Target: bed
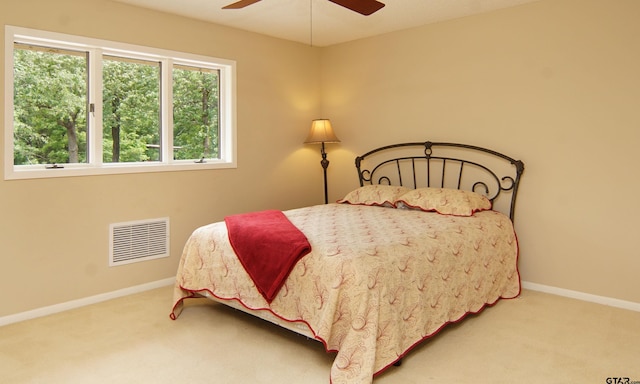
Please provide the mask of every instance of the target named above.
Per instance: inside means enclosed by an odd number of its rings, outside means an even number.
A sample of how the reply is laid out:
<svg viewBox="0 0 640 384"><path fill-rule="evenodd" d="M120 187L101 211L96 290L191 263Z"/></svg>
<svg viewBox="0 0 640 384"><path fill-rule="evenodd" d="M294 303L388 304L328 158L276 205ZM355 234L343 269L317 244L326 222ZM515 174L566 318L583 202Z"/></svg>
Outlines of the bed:
<svg viewBox="0 0 640 384"><path fill-rule="evenodd" d="M374 376L400 361L417 344L434 335L446 325L481 311L501 299L516 298L520 293L520 278L518 270L518 244L513 224L517 194L524 167L523 162L492 150L470 145L428 142L394 144L375 149L355 158L359 186L335 203L305 207L282 212L287 222L308 240L309 247L291 264L276 293L268 297L236 251L238 240L229 234L230 222L226 220L197 228L186 243L177 273L171 318L176 319L181 313L185 298L206 297L259 317L323 343L327 351L336 352L330 375L332 384L371 383Z"/></svg>

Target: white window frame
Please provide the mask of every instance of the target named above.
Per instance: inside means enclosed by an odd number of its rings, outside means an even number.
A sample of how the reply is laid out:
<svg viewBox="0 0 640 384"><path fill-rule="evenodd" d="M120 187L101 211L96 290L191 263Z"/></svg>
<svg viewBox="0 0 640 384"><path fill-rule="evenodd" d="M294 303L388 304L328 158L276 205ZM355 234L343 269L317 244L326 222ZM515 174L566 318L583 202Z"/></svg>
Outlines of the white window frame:
<svg viewBox="0 0 640 384"><path fill-rule="evenodd" d="M236 62L230 60L116 42L5 25L5 75L4 172L4 180L79 176L132 173L231 168L237 168L236 99ZM169 89L173 64L177 64L217 69L220 74L220 149L220 159L207 159L203 162L173 159L173 107L172 92L162 92L161 109L162 160L157 162L107 163L102 162L102 90L95 86L90 89L89 102L95 104L95 112L89 115L87 125L87 133L90 138L87 163L65 163L62 169L46 169L45 164L14 166L14 105L13 101L14 89L14 42L22 42L64 48L88 50L90 57L89 77L102 76L101 60L94 59L104 54L158 61L162 63L162 89ZM101 79L94 79L89 82L101 85Z"/></svg>

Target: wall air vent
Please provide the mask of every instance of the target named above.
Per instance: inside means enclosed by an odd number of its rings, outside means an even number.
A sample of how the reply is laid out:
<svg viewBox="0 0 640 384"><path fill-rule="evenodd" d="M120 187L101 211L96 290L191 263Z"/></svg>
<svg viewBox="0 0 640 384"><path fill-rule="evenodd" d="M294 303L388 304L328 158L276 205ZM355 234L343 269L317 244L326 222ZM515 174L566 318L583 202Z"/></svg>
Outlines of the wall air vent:
<svg viewBox="0 0 640 384"><path fill-rule="evenodd" d="M169 218L154 219L128 222L110 224L110 242L109 265L113 266L154 259L165 257L169 257Z"/></svg>

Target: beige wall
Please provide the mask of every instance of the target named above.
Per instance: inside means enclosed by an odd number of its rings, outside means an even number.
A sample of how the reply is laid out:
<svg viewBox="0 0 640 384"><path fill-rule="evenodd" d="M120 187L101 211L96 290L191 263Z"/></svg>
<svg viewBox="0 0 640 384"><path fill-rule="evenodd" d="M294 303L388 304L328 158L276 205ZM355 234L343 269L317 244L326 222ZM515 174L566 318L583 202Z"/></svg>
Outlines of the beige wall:
<svg viewBox="0 0 640 384"><path fill-rule="evenodd" d="M3 35L6 24L181 51L237 60L238 169L66 178L47 180L26 180L0 181L0 316L12 314L168 278L174 276L181 251L188 235L199 225L220 220L227 214L266 208L285 209L323 202L319 148L303 145L311 120L319 115L319 69L318 50L307 45L288 42L200 22L144 10L104 0L22 0L0 2L0 20ZM167 216L171 219L171 258L108 268L108 232L110 223ZM4 59L0 71L4 74Z"/></svg>
<svg viewBox="0 0 640 384"><path fill-rule="evenodd" d="M544 0L517 7L422 27L325 49L322 58L323 111L331 118L343 143L339 149L330 150L333 197L337 197L355 185L351 169L337 166L352 163L352 155L383 144L406 141L457 141L489 147L523 160L526 164L515 219L521 247L520 267L523 280L539 284L640 303L640 252L637 244L640 210L637 151L640 144L640 35L640 0Z"/></svg>
<svg viewBox="0 0 640 384"><path fill-rule="evenodd" d="M6 315L174 276L183 243L194 228L232 213L268 208L285 209L322 202L322 187L318 148L301 145L311 119L321 115L331 118L342 143L328 145L330 201L338 198L357 185L352 157L376 146L403 141L456 141L485 146L522 159L526 164L515 220L521 247L520 267L523 279L530 282L640 303L640 259L635 242L640 203L634 195L640 184L633 166L639 163L633 154L640 141L640 118L637 112L640 99L640 27L634 16L640 14L640 2L633 0L546 0L522 6L321 49L99 0L25 0L0 2L1 23L221 57L238 61L238 169L211 171L89 177L48 180L0 181L0 316ZM171 258L112 268L107 267L109 223L164 216L171 217Z"/></svg>

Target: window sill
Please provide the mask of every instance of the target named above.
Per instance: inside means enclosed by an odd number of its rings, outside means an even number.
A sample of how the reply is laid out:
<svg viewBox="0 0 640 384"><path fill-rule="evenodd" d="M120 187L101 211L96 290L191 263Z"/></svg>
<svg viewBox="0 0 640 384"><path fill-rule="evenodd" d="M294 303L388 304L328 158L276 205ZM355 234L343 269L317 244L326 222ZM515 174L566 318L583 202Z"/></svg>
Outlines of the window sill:
<svg viewBox="0 0 640 384"><path fill-rule="evenodd" d="M159 172L190 171L237 168L236 162L229 162L222 160L208 160L204 163L184 162L179 162L168 164L159 163L123 164L106 164L99 166L82 165L72 164L65 164L64 168L46 169L44 165L32 167L19 167L22 169L16 169L12 165L5 169L4 180L11 180L34 179L64 177L93 176L123 174Z"/></svg>

